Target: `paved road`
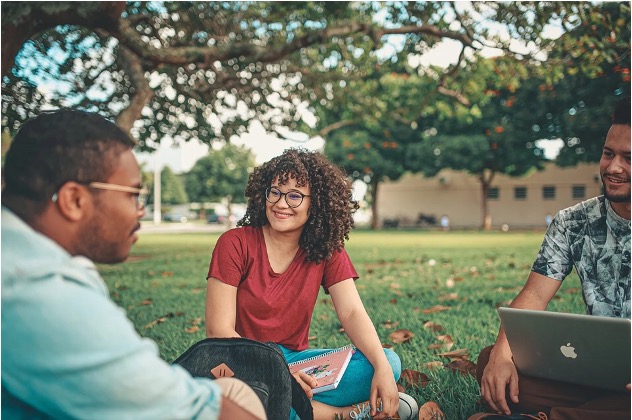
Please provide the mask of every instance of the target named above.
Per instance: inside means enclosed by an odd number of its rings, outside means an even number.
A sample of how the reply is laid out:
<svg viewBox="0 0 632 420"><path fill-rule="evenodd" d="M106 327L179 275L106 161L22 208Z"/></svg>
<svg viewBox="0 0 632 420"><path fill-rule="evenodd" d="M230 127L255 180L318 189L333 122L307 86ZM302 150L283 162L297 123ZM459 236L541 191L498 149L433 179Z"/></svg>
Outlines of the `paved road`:
<svg viewBox="0 0 632 420"><path fill-rule="evenodd" d="M140 223L142 228L138 231L140 235L147 234L171 234L182 233L205 232L214 233L227 231L226 225L216 224L179 223L164 222L156 226L152 221L144 221Z"/></svg>

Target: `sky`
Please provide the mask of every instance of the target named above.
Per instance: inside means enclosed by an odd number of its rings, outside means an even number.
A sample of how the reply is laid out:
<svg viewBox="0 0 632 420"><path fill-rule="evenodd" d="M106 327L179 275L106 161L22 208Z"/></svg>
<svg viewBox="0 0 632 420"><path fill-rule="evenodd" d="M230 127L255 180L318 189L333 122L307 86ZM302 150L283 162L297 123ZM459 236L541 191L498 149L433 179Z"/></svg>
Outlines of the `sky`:
<svg viewBox="0 0 632 420"><path fill-rule="evenodd" d="M243 145L252 150L257 164L261 164L283 153L286 148L295 147L303 147L309 150L322 150L325 141L320 137L313 138L303 142L298 142L281 139L266 132L260 123L256 122L250 125L249 131L240 137L232 140L232 144ZM195 139L175 147L169 144L162 144L156 153L136 153L137 159L144 164L145 170L154 170L157 161L162 169L166 164L176 173L188 172L198 159L206 155L210 148Z"/></svg>

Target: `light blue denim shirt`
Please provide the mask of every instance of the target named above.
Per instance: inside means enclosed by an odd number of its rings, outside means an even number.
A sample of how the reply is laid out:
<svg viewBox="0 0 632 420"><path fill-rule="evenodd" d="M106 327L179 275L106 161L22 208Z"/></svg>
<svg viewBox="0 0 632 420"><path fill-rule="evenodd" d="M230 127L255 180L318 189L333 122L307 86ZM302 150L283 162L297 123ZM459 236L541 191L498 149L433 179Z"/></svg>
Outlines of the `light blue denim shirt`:
<svg viewBox="0 0 632 420"><path fill-rule="evenodd" d="M47 417L91 419L164 419L217 418L221 401L221 389L209 379L193 378L181 367L171 365L160 359L155 342L140 337L122 309L111 300L106 286L93 263L84 257L73 257L53 241L33 230L8 209L2 207L1 219L2 265L1 331L2 377L2 418L11 419Z"/></svg>

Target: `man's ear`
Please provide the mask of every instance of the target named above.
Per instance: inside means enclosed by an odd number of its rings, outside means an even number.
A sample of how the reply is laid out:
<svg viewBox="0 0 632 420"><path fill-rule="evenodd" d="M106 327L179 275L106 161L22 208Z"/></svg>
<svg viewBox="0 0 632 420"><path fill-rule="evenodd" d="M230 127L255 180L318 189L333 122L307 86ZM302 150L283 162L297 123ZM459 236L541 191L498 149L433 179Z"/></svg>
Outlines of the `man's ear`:
<svg viewBox="0 0 632 420"><path fill-rule="evenodd" d="M77 222L84 218L91 211L92 203L92 199L91 195L85 186L73 181L68 181L56 192L56 199L55 203L61 215L70 221Z"/></svg>

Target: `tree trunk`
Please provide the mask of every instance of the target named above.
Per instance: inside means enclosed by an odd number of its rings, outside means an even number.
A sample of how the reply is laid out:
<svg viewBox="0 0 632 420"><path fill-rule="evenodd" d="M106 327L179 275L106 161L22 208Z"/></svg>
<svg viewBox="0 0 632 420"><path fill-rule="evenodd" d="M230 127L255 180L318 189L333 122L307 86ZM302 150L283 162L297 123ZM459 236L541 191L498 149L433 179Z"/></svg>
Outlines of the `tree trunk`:
<svg viewBox="0 0 632 420"><path fill-rule="evenodd" d="M375 230L379 228L378 222L377 199L379 182L373 178L369 186L371 197L371 208L372 212L371 219L371 229Z"/></svg>
<svg viewBox="0 0 632 420"><path fill-rule="evenodd" d="M226 204L228 216L227 217L227 228L230 229L234 228L236 225L236 221L234 220L234 216L232 210L232 195L228 195L225 197L227 201L227 206Z"/></svg>
<svg viewBox="0 0 632 420"><path fill-rule="evenodd" d="M482 226L481 226L483 230L491 230L492 226L492 220L490 212L489 214L488 198L488 194L489 188L492 182L495 175L495 171L488 171L486 176L485 169L479 176L479 180L481 183L481 204Z"/></svg>
<svg viewBox="0 0 632 420"><path fill-rule="evenodd" d="M162 219L161 200L162 200L161 195L162 195L161 188L161 169L158 163L158 157L156 154L156 160L154 170L154 177L153 181L154 185L154 197L153 216L154 224L159 225Z"/></svg>

